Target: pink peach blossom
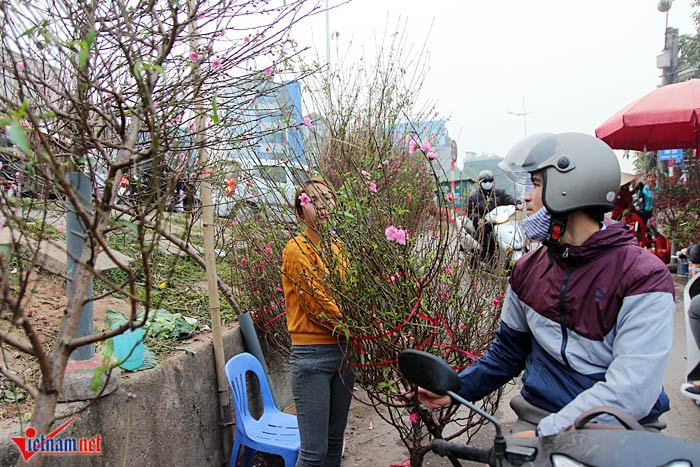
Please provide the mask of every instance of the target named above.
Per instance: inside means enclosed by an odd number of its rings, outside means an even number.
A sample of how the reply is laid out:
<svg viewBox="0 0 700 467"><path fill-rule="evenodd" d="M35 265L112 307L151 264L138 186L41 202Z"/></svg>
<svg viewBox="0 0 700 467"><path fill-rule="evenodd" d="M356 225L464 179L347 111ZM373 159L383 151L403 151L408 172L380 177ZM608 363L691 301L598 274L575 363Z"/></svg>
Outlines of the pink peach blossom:
<svg viewBox="0 0 700 467"><path fill-rule="evenodd" d="M401 245L405 245L407 238L407 232L403 229L397 229L395 226L391 225L385 229L385 236L389 242L390 241L395 242Z"/></svg>

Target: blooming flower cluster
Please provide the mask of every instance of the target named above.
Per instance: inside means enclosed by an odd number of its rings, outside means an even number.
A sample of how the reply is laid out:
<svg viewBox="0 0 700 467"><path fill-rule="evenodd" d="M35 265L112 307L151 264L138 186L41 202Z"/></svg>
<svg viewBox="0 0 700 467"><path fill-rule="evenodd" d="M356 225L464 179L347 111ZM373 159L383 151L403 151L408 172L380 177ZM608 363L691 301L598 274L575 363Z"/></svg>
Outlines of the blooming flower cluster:
<svg viewBox="0 0 700 467"><path fill-rule="evenodd" d="M377 187L376 182L372 180L371 175L368 171L364 170L361 171L361 172L363 176L367 179L367 185L370 192L376 193L377 191Z"/></svg>
<svg viewBox="0 0 700 467"><path fill-rule="evenodd" d="M435 151L435 149L428 140L424 140L419 146L417 141L415 135L412 135L409 140L409 153L413 153L420 149L426 156L429 160L433 160L437 159L438 155Z"/></svg>
<svg viewBox="0 0 700 467"><path fill-rule="evenodd" d="M405 245L407 240L407 232L403 229L399 229L392 225L391 225L385 229L385 236L387 240L391 242L395 242L401 245Z"/></svg>

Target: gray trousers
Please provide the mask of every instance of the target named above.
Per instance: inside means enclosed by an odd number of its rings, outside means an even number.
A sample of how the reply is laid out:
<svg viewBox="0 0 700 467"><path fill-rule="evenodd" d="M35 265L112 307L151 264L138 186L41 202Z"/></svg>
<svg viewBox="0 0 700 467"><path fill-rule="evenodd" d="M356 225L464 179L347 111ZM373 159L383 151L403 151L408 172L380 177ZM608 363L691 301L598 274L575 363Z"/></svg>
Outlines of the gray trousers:
<svg viewBox="0 0 700 467"><path fill-rule="evenodd" d="M301 447L296 467L339 467L341 463L345 427L346 427L354 382L354 375L347 361L347 347L337 345L328 345L292 346L290 362L291 366L291 382L300 434Z"/></svg>

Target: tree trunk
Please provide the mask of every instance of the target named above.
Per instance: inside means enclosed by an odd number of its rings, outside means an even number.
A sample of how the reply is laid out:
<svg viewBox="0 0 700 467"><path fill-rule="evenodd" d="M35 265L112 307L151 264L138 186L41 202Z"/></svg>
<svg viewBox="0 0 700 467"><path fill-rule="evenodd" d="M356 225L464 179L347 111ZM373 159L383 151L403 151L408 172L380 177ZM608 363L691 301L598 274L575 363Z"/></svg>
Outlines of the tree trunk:
<svg viewBox="0 0 700 467"><path fill-rule="evenodd" d="M50 431L51 425L54 419L54 415L58 399L58 392L54 391L46 392L43 386L38 392L33 411L31 425L36 431L36 436L47 435ZM43 465L45 456L40 452L34 455L25 463L21 457L17 464L19 466L27 466L38 467Z"/></svg>

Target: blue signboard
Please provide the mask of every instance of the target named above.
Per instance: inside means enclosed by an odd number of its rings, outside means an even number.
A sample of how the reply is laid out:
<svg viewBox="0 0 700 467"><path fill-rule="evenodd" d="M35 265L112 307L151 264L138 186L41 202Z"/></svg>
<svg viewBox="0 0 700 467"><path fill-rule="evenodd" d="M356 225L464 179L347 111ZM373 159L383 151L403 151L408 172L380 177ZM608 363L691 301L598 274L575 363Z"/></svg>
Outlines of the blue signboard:
<svg viewBox="0 0 700 467"><path fill-rule="evenodd" d="M679 161L677 160L683 161L683 153L682 149L666 149L664 150L658 150L658 159L661 161L666 161L670 160Z"/></svg>

